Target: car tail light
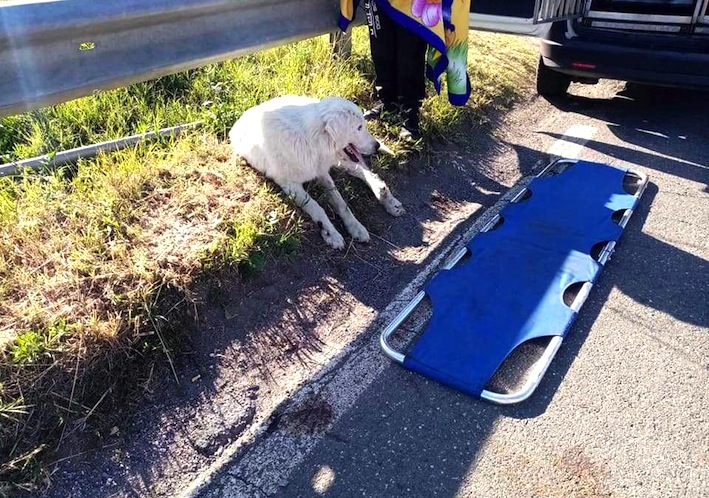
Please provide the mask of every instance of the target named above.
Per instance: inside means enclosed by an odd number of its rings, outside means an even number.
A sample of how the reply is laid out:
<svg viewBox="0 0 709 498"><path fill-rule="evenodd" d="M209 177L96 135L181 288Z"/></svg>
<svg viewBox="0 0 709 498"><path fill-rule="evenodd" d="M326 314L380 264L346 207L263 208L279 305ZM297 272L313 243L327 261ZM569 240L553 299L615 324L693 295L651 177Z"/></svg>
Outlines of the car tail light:
<svg viewBox="0 0 709 498"><path fill-rule="evenodd" d="M576 62L576 61L571 63L572 67L582 69L595 69L596 65L595 64L580 62Z"/></svg>

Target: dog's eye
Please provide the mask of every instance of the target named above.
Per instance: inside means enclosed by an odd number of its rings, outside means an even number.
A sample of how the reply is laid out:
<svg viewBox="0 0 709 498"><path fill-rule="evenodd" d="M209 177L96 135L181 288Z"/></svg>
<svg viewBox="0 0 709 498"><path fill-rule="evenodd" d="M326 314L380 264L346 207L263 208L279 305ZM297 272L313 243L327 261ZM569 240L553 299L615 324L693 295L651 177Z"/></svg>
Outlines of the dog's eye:
<svg viewBox="0 0 709 498"><path fill-rule="evenodd" d="M361 131L363 127L363 125L359 125L358 130L359 131Z"/></svg>

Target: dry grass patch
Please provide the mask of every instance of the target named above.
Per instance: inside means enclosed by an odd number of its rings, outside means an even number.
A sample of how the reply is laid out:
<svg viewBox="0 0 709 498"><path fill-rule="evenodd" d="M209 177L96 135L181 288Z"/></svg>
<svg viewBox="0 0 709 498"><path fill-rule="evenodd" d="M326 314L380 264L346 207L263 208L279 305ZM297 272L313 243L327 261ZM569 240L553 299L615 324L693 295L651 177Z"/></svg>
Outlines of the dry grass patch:
<svg viewBox="0 0 709 498"><path fill-rule="evenodd" d="M80 164L76 170L63 170L47 175L28 173L17 179L3 179L0 201L0 282L0 322L17 336L0 351L0 450L9 456L1 470L7 474L26 465L49 432L61 446L63 439L93 416L100 416L112 402L105 394L120 387L125 359L142 354L144 348L163 349L168 356L165 333L167 310L191 299L190 287L197 275L231 265L258 269L269 254L295 251L300 218L273 190L248 167L233 162L226 145L206 136L194 136L179 141L169 153L138 148ZM92 389L97 382L105 385L99 390Z"/></svg>

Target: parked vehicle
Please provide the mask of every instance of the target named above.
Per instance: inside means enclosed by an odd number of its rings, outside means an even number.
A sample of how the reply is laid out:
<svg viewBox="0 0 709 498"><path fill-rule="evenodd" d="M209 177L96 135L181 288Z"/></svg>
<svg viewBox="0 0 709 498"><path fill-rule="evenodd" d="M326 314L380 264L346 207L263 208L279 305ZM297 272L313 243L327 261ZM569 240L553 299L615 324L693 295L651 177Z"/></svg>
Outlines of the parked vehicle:
<svg viewBox="0 0 709 498"><path fill-rule="evenodd" d="M537 36L541 39L537 79L537 89L540 94L550 96L565 94L572 81L595 84L600 77L649 84L709 88L709 0L542 0L510 0L506 2L491 0L473 0L471 8L470 24L472 28Z"/></svg>

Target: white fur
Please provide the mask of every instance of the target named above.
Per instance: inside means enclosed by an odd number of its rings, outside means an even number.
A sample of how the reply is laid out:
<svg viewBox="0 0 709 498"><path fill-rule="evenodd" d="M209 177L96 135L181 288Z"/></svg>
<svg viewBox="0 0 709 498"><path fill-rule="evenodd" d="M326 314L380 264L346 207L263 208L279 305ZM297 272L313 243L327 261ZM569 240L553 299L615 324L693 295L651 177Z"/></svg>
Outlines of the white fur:
<svg viewBox="0 0 709 498"><path fill-rule="evenodd" d="M280 186L321 227L321 234L327 243L338 250L344 247L344 239L331 223L321 206L307 194L303 187L304 182L317 180L325 187L330 203L342 219L348 231L356 241L369 242L369 235L366 229L354 216L337 190L329 173L330 167L337 167L367 182L377 198L391 215L400 216L405 212L400 202L392 195L385 183L362 162L351 162L342 150L351 143L364 155L373 154L379 147L378 141L368 133L361 110L349 100L332 96L321 100L307 97L287 96L273 99L247 110L234 125L229 134L231 144L235 153L243 157L252 167L261 172Z"/></svg>

